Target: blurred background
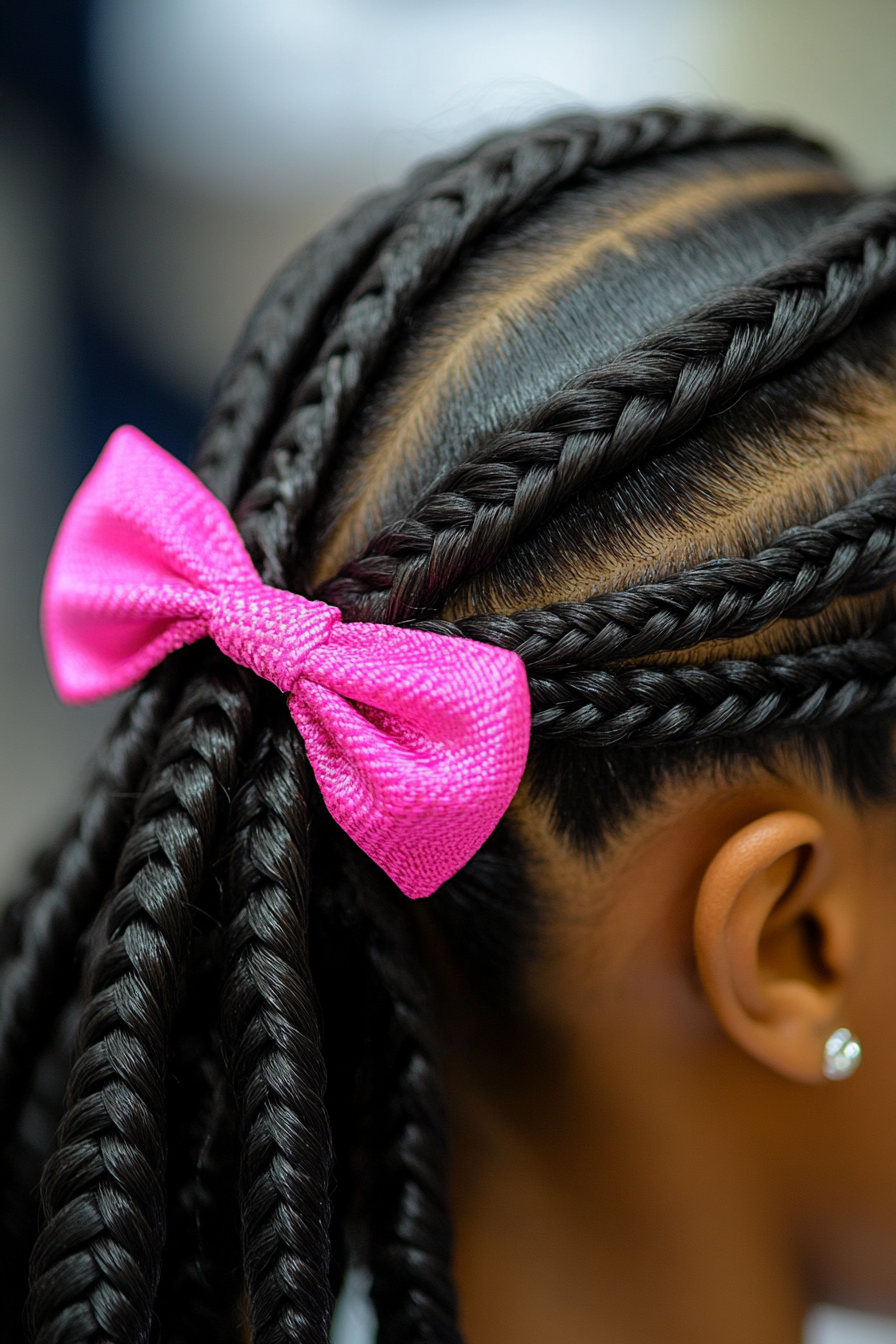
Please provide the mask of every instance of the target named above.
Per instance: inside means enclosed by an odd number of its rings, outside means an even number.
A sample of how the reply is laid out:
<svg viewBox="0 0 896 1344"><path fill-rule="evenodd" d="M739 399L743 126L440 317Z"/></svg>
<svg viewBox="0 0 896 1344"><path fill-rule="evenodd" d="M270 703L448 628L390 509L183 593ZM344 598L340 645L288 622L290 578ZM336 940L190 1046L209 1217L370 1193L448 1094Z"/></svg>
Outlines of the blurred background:
<svg viewBox="0 0 896 1344"><path fill-rule="evenodd" d="M293 249L352 196L393 179L416 159L503 123L585 103L605 110L653 99L730 103L814 127L834 141L865 183L896 178L896 0L426 0L12 0L0 0L0 891L9 890L32 848L75 800L81 771L112 709L66 710L56 703L44 670L37 625L40 576L61 511L113 427L129 420L188 461L217 371L259 289ZM807 1327L813 1344L893 1344L896 1326L823 1312Z"/></svg>

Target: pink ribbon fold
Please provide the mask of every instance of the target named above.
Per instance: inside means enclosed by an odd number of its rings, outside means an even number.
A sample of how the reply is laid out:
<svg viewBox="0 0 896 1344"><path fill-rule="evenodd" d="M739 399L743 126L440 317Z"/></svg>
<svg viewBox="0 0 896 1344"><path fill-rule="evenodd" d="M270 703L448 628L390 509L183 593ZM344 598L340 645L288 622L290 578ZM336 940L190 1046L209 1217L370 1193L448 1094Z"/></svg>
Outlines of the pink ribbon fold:
<svg viewBox="0 0 896 1344"><path fill-rule="evenodd" d="M530 702L525 668L516 654L474 642L385 625L342 622L339 609L263 584L227 511L190 471L136 429L125 425L114 433L66 512L50 558L43 590L42 619L49 669L60 697L70 703L85 703L131 687L173 650L209 635L227 656L277 685L285 693L327 806L338 823L410 898L429 895L470 859L505 813L521 779L529 746Z"/></svg>

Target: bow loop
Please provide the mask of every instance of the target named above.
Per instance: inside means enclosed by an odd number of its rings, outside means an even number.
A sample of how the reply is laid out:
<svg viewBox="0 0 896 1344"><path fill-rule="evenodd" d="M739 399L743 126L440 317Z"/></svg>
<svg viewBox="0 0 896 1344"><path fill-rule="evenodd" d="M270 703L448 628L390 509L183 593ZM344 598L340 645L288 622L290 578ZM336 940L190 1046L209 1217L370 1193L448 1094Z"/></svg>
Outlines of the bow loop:
<svg viewBox="0 0 896 1344"><path fill-rule="evenodd" d="M132 427L115 432L66 513L50 559L43 594L43 627L50 669L61 698L80 704L130 687L172 650L209 635L226 655L289 693L291 709L327 807L351 837L412 897L428 895L460 868L490 834L511 801L526 763L531 708L525 670L517 654L478 643L385 625L343 624L338 609L263 584L228 513L192 473Z"/></svg>

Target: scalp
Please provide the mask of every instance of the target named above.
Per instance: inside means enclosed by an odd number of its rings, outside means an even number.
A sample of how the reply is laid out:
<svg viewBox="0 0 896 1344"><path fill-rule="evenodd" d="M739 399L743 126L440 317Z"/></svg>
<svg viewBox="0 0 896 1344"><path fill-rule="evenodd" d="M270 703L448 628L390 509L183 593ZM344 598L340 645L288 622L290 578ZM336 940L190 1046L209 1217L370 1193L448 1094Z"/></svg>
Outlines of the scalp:
<svg viewBox="0 0 896 1344"><path fill-rule="evenodd" d="M324 508L316 575L323 579L359 550L377 528L405 512L428 484L589 364L599 364L722 289L779 262L799 247L814 228L842 210L851 187L841 172L804 150L750 146L685 155L566 192L516 228L466 258L449 284L423 308L354 426L345 461ZM896 461L895 324L886 312L809 360L743 396L738 405L632 469L583 492L482 576L458 589L443 611L451 620L475 613L506 613L661 579L719 555L753 555L793 523L814 523L854 497ZM891 605L889 594L838 601L818 617L777 621L758 634L657 657L657 661L744 657L850 637L878 624Z"/></svg>
<svg viewBox="0 0 896 1344"><path fill-rule="evenodd" d="M443 471L470 457L479 445L558 390L585 367L599 366L650 332L683 315L724 287L747 279L791 253L815 226L841 211L852 186L839 170L805 150L749 146L678 156L561 193L533 216L466 257L451 280L417 314L348 438L344 462L322 511L315 574L318 583L340 567L380 525L405 513L421 491Z"/></svg>

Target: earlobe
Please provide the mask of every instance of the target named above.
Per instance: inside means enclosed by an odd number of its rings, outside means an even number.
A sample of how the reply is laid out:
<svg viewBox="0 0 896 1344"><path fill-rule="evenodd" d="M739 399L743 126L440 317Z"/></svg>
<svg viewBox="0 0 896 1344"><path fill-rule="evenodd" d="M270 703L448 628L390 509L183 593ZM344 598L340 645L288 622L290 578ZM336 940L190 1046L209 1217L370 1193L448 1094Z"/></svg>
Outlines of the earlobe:
<svg viewBox="0 0 896 1344"><path fill-rule="evenodd" d="M724 1031L747 1053L787 1077L804 1082L823 1081L824 1044L834 1027L842 1003L844 978L852 961L854 913L848 887L838 878L832 847L820 819L808 813L783 811L769 814L738 831L720 848L705 871L697 898L694 927L695 949L704 990Z"/></svg>

